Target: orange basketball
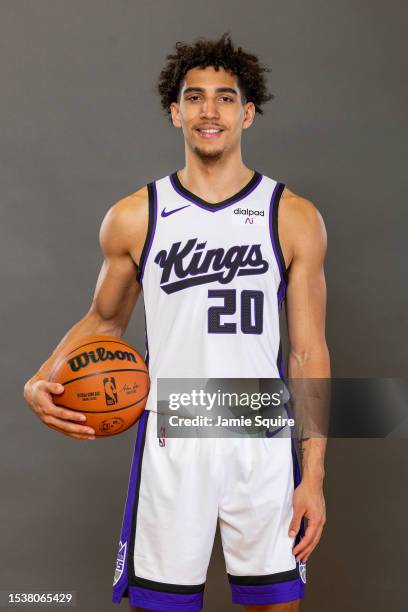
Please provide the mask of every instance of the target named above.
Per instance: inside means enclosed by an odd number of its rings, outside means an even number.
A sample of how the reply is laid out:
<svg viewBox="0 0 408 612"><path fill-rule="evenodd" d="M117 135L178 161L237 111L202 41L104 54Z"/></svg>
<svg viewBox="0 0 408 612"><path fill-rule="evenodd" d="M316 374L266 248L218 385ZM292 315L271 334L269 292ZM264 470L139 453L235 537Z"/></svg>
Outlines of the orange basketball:
<svg viewBox="0 0 408 612"><path fill-rule="evenodd" d="M59 406L83 413L87 418L86 424L94 428L96 437L109 436L121 433L133 425L140 417L146 403L149 390L149 377L147 367L142 357L131 345L119 338L101 335L87 337L68 345L63 348L52 369L49 380L64 385L64 393L53 396L53 402Z"/></svg>

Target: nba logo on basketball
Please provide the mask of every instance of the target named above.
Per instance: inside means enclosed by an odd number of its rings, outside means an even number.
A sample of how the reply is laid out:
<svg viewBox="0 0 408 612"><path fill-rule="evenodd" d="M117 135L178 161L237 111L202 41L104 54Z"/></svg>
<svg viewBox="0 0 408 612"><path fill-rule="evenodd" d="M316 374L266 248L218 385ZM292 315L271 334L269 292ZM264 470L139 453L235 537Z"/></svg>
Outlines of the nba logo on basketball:
<svg viewBox="0 0 408 612"><path fill-rule="evenodd" d="M107 377L109 378L104 378L103 382L105 395L105 400L107 405L114 405L118 403L118 398L117 394L115 378L113 377Z"/></svg>

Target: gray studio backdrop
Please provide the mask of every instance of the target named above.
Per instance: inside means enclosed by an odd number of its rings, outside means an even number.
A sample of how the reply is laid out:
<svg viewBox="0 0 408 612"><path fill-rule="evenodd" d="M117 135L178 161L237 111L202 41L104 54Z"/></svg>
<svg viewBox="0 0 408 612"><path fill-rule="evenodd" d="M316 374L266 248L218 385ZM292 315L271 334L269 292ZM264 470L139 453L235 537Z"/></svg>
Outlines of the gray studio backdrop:
<svg viewBox="0 0 408 612"><path fill-rule="evenodd" d="M0 590L76 590L80 612L117 610L110 600L114 565L136 428L118 437L86 443L71 440L41 425L22 401L23 383L43 362L69 327L87 312L102 261L98 243L99 225L112 203L150 181L183 167L182 134L169 126L153 89L165 57L177 40L189 40L200 35L218 36L228 29L238 43L259 55L272 69L268 82L276 98L244 136L245 163L278 180L316 203L326 222L329 238L327 262L328 306L327 332L334 376L399 377L406 373L407 353L405 318L407 285L404 281L406 254L406 140L403 127L407 105L406 4L398 1L306 0L231 1L43 0L2 0L0 6L1 136L0 140L2 387L0 543ZM306 612L376 612L386 608L401 609L405 598L406 489L398 484L407 481L407 443L402 440L337 440L331 442L327 460L328 524L322 541L309 564ZM232 610L220 543L217 538L208 578L205 611ZM125 337L144 353L143 310L140 301Z"/></svg>

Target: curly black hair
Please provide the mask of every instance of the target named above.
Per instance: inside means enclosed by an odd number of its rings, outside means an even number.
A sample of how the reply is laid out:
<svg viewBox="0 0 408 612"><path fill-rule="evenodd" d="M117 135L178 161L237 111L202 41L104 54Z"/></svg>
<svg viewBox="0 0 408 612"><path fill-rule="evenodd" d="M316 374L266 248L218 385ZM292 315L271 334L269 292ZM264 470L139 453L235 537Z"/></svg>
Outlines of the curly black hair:
<svg viewBox="0 0 408 612"><path fill-rule="evenodd" d="M254 103L256 112L263 115L262 105L275 97L268 92L265 75L270 69L260 64L258 57L245 51L240 47L235 47L228 32L223 34L219 40L210 40L203 38L199 38L192 44L179 41L175 45L176 52L166 56L167 63L160 73L157 90L160 96L162 107L170 117L170 103L179 101L180 86L188 70L197 67L204 67L213 66L217 71L221 67L235 75L244 101Z"/></svg>

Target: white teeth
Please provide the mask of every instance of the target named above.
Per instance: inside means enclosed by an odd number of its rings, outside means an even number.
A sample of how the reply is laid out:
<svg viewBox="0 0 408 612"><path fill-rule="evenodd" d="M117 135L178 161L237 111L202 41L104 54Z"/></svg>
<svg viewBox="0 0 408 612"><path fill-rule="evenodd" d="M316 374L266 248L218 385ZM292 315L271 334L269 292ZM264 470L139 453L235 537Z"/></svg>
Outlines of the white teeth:
<svg viewBox="0 0 408 612"><path fill-rule="evenodd" d="M222 131L219 129L204 129L199 131L202 131L200 132L212 134L213 133L218 133Z"/></svg>

